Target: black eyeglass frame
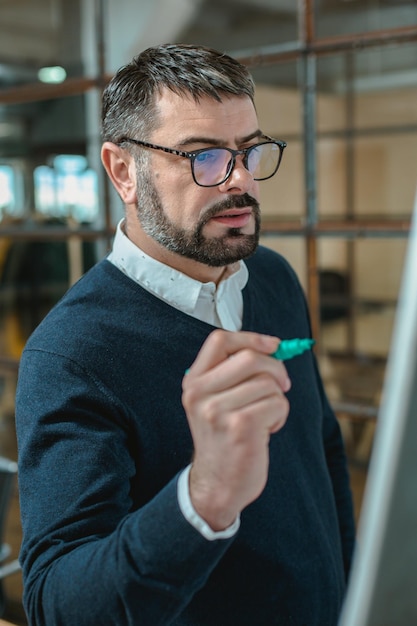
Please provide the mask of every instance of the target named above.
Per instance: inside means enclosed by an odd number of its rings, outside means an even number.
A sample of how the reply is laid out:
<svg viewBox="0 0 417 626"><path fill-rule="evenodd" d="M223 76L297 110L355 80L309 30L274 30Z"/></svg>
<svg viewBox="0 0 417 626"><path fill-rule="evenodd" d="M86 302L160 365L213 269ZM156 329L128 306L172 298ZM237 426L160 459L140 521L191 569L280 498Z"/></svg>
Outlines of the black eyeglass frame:
<svg viewBox="0 0 417 626"><path fill-rule="evenodd" d="M265 135L261 136L267 140L242 149L237 150L226 147L203 148L192 152L178 150L139 140L128 137L122 137L117 143L119 146L125 142L135 144L143 147L162 151L166 153L173 154L190 160L191 171L194 182L199 186L204 187L215 187L224 183L231 175L235 166L237 156L243 155L243 163L246 169L250 171L247 166L248 162L248 153L261 145L270 144L274 144L279 147L280 153L276 167L271 175L263 178L253 178L257 181L266 180L273 177L278 170L282 160L284 150L287 145L286 141L277 140ZM196 180L194 169L194 162L198 155L211 149L222 149L228 151L231 155L231 159L225 177L220 182L209 185L203 185Z"/></svg>

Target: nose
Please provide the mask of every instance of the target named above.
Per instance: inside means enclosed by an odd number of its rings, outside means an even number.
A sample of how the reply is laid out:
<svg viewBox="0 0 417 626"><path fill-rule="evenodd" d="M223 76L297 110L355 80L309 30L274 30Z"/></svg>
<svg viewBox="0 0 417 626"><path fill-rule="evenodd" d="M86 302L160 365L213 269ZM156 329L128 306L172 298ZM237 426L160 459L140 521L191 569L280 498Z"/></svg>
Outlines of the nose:
<svg viewBox="0 0 417 626"><path fill-rule="evenodd" d="M231 172L228 178L219 186L219 190L225 193L244 193L249 191L257 183L254 179L253 176L245 166L243 162L244 156L239 154L235 157L235 161Z"/></svg>

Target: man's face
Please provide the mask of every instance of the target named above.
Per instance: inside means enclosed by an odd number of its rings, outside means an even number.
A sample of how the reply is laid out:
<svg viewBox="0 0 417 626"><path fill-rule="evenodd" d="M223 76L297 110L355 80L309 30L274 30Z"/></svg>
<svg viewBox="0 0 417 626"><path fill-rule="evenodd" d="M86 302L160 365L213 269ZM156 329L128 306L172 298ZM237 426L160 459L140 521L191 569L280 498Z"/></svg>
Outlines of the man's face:
<svg viewBox="0 0 417 626"><path fill-rule="evenodd" d="M185 258L212 267L222 267L253 254L258 242L260 221L258 184L242 164L242 157L238 155L235 167L228 180L216 187L206 188L198 186L193 179L189 159L170 154L151 150L147 171L137 168L137 215L141 230L147 235L145 247L142 236L138 243L152 256L166 262L164 251L169 251L178 257L176 266L184 271ZM219 103L209 98L203 98L198 104L191 98L180 97L170 91L165 91L159 98L158 106L160 125L148 140L153 143L181 150L188 151L211 147L225 147L241 149L257 143L258 123L252 101L246 97L229 97Z"/></svg>

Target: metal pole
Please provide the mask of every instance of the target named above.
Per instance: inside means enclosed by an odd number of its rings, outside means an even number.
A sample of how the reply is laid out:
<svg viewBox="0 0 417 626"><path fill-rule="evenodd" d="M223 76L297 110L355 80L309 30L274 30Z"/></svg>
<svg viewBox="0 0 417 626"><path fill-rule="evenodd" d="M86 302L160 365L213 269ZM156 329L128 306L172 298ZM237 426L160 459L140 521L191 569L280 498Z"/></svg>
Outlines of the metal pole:
<svg viewBox="0 0 417 626"><path fill-rule="evenodd" d="M355 116L355 105L354 82L355 66L354 53L349 50L346 55L346 96L345 100L346 114L346 214L347 221L355 221L355 160L354 139L353 132ZM355 318L356 308L354 295L356 279L355 272L355 242L351 240L347 240L347 268L349 279L348 298L349 298L346 334L347 343L346 352L352 354L356 351L356 331Z"/></svg>
<svg viewBox="0 0 417 626"><path fill-rule="evenodd" d="M313 4L312 0L299 0L299 38L302 43L303 51L300 59L302 75L302 100L303 122L304 160L305 199L305 210L307 230L306 242L307 272L307 293L311 318L312 332L315 338L319 341L320 327L320 304L317 253L317 239L313 232L314 227L317 222L317 190L316 139L316 56L308 50L314 39L314 27Z"/></svg>
<svg viewBox="0 0 417 626"><path fill-rule="evenodd" d="M106 64L105 25L105 20L107 5L106 0L95 0L95 29L96 45L97 63L98 75L97 80L101 93L107 84L106 70ZM100 178L102 186L102 192L105 230L109 232L112 228L110 190L109 186L110 182L107 176L103 175ZM110 247L110 237L106 242L107 249ZM101 120L101 112L99 109L98 114Z"/></svg>

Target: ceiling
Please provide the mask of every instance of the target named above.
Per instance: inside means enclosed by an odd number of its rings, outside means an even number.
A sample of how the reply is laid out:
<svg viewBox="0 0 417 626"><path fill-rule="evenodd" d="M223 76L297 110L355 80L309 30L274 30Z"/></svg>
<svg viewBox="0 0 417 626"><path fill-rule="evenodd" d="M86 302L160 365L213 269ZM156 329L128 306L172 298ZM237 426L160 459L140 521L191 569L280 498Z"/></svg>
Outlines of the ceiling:
<svg viewBox="0 0 417 626"><path fill-rule="evenodd" d="M70 72L80 68L79 4L77 0L0 0L0 87L36 81L38 69L44 66L64 64L69 66Z"/></svg>
<svg viewBox="0 0 417 626"><path fill-rule="evenodd" d="M141 26L135 45L138 51L150 42L166 40L199 43L234 52L276 45L297 40L297 0L164 0L117 0L117 10L121 17L124 9L128 20ZM80 35L83 6L94 0L0 0L0 88L36 81L38 69L44 66L63 65L70 77L82 74ZM352 33L417 24L417 0L316 0L315 7L317 34L323 36ZM389 54L373 55L373 69L388 73L413 70L416 66L416 46L410 46L406 49L390 49ZM323 70L334 74L340 71L337 64L323 63ZM283 71L282 80L290 80ZM150 6L156 8L151 16ZM365 74L370 68L364 67Z"/></svg>
<svg viewBox="0 0 417 626"><path fill-rule="evenodd" d="M86 50L94 51L95 7L101 3L107 10L105 46L107 55L106 69L111 72L143 48L164 41L177 41L207 45L233 53L255 54L261 48L267 50L296 42L298 35L298 0L0 0L0 90L38 81L38 70L45 66L63 65L69 77L79 77L91 71L86 60ZM84 142L86 133L82 97L14 105L0 105L0 155L22 154L29 145L45 145L49 142ZM404 26L417 25L417 0L315 0L315 33L320 37L358 33ZM409 85L417 86L417 42L398 46L389 46L355 51L353 61L355 77L360 88L366 90ZM341 93L346 85L345 76L352 68L344 54L319 58L318 69L318 90L334 93ZM294 88L298 85L298 68L295 62L252 68L255 81ZM85 28L86 21L93 26Z"/></svg>

